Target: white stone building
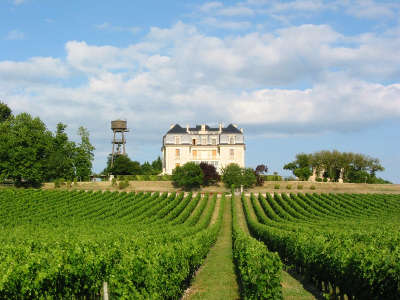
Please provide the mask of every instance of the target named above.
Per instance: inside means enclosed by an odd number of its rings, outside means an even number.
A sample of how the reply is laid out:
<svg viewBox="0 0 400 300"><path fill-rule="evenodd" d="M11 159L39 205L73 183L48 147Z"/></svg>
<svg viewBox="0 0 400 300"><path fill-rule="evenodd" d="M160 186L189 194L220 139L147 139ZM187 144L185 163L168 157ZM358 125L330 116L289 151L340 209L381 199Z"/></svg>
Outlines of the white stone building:
<svg viewBox="0 0 400 300"><path fill-rule="evenodd" d="M231 124L225 128L220 123L218 128L212 128L204 124L191 128L187 125L185 129L178 124L171 126L170 130L163 136L162 157L164 174L172 174L173 169L186 163L192 161L198 163L205 162L214 165L219 173L221 169L231 163L236 163L241 167L245 167L245 147L243 129L238 129L236 125Z"/></svg>

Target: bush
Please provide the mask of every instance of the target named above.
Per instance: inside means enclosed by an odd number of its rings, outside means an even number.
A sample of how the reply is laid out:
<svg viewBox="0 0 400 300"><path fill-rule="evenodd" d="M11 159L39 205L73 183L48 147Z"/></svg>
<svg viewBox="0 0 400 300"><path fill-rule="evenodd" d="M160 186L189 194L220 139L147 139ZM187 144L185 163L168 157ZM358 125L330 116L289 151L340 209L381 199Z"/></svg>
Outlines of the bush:
<svg viewBox="0 0 400 300"><path fill-rule="evenodd" d="M324 180L322 178L318 177L317 179L316 177L316 182L322 182Z"/></svg>
<svg viewBox="0 0 400 300"><path fill-rule="evenodd" d="M227 166L227 167L223 169L222 180L226 187L229 188L233 185L236 187L240 187L242 183L242 170L239 166L239 165L232 163Z"/></svg>
<svg viewBox="0 0 400 300"><path fill-rule="evenodd" d="M328 182L328 179L327 178L323 178L323 182Z"/></svg>
<svg viewBox="0 0 400 300"><path fill-rule="evenodd" d="M313 185L311 185L310 188L311 190L315 190L317 188Z"/></svg>
<svg viewBox="0 0 400 300"><path fill-rule="evenodd" d="M129 187L129 182L126 178L125 180L119 182L119 186L118 184L119 189L121 189L121 190L126 188Z"/></svg>
<svg viewBox="0 0 400 300"><path fill-rule="evenodd" d="M292 187L292 185L288 184L286 187L286 189L290 190Z"/></svg>
<svg viewBox="0 0 400 300"><path fill-rule="evenodd" d="M73 184L75 187L78 186L77 178L74 178L73 183Z"/></svg>
<svg viewBox="0 0 400 300"><path fill-rule="evenodd" d="M182 166L183 167L178 166L173 170L172 179L174 185L186 189L198 188L203 182L203 174L202 170L199 165L193 162L189 162Z"/></svg>
<svg viewBox="0 0 400 300"><path fill-rule="evenodd" d="M66 186L67 188L71 188L72 186L72 182L69 180L66 181Z"/></svg>
<svg viewBox="0 0 400 300"><path fill-rule="evenodd" d="M117 187L117 178L115 177L113 177L111 183L111 185L115 187L116 185Z"/></svg>
<svg viewBox="0 0 400 300"><path fill-rule="evenodd" d="M298 183L297 188L298 190L302 190L303 189L303 185L299 184Z"/></svg>
<svg viewBox="0 0 400 300"><path fill-rule="evenodd" d="M55 180L54 181L54 187L57 188L61 187L61 186L65 185L65 180L63 178L59 178Z"/></svg>
<svg viewBox="0 0 400 300"><path fill-rule="evenodd" d="M274 187L274 189L280 189L280 185L279 184L275 184Z"/></svg>
<svg viewBox="0 0 400 300"><path fill-rule="evenodd" d="M203 162L199 165L202 170L204 176L203 177L203 184L204 186L208 186L212 184L216 184L219 180L220 182L220 176L217 171L214 165L208 164Z"/></svg>
<svg viewBox="0 0 400 300"><path fill-rule="evenodd" d="M246 189L255 185L257 180L254 170L250 168L240 168L239 165L232 163L227 166L223 171L222 180L227 188L232 187L230 186L235 185L235 187L240 187L242 184Z"/></svg>

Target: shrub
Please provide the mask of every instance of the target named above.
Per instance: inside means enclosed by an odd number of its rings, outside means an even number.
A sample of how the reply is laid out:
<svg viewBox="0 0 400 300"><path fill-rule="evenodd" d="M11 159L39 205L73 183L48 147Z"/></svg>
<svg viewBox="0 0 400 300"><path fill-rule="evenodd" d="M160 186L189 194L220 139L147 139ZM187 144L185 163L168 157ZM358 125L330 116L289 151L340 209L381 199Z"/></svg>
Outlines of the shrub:
<svg viewBox="0 0 400 300"><path fill-rule="evenodd" d="M61 187L61 186L65 185L65 180L63 178L59 178L55 180L54 181L54 187L57 188Z"/></svg>
<svg viewBox="0 0 400 300"><path fill-rule="evenodd" d="M204 186L208 186L212 184L216 184L219 180L220 182L220 176L217 171L214 165L213 165L203 162L199 165L202 170L204 176L203 177L203 184Z"/></svg>
<svg viewBox="0 0 400 300"><path fill-rule="evenodd" d="M311 185L310 188L311 190L315 190L316 189L315 185Z"/></svg>
<svg viewBox="0 0 400 300"><path fill-rule="evenodd" d="M298 190L302 190L303 189L303 185L299 184L298 183L297 188Z"/></svg>
<svg viewBox="0 0 400 300"><path fill-rule="evenodd" d="M323 182L328 182L328 179L327 178L323 178Z"/></svg>
<svg viewBox="0 0 400 300"><path fill-rule="evenodd" d="M72 186L72 182L69 180L66 181L66 186L67 188L71 188Z"/></svg>
<svg viewBox="0 0 400 300"><path fill-rule="evenodd" d="M182 166L183 167L178 166L173 170L172 179L174 185L186 189L198 188L203 182L203 173L199 165L193 162L189 162Z"/></svg>
<svg viewBox="0 0 400 300"><path fill-rule="evenodd" d="M125 180L119 182L119 186L118 184L119 189L124 189L128 187L129 187L129 182L126 178Z"/></svg>
<svg viewBox="0 0 400 300"><path fill-rule="evenodd" d="M231 187L234 183L235 187L239 187L242 185L246 188L253 187L256 182L256 176L253 169L249 168L240 168L239 165L232 163L227 166L223 171L222 180L227 188Z"/></svg>
<svg viewBox="0 0 400 300"><path fill-rule="evenodd" d="M115 187L116 185L117 187L117 178L115 177L113 177L111 183L111 185Z"/></svg>
<svg viewBox="0 0 400 300"><path fill-rule="evenodd" d="M275 184L274 187L274 189L280 189L280 185L279 184Z"/></svg>
<svg viewBox="0 0 400 300"><path fill-rule="evenodd" d="M288 184L286 187L286 189L290 190L292 187L292 185Z"/></svg>
<svg viewBox="0 0 400 300"><path fill-rule="evenodd" d="M74 186L78 186L77 178L74 178L73 183Z"/></svg>
<svg viewBox="0 0 400 300"><path fill-rule="evenodd" d="M233 185L236 187L240 187L242 183L242 170L239 166L239 165L232 163L227 166L227 167L223 169L222 180L226 187L229 188Z"/></svg>
<svg viewBox="0 0 400 300"><path fill-rule="evenodd" d="M317 178L316 179L317 182L322 182L323 180L323 179L319 177Z"/></svg>

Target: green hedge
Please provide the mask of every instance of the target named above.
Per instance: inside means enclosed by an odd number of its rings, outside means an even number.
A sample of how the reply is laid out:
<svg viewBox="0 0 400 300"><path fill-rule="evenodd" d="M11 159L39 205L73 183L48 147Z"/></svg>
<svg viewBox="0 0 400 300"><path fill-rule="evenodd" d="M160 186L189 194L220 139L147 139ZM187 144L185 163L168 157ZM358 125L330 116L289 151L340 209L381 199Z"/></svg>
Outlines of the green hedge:
<svg viewBox="0 0 400 300"><path fill-rule="evenodd" d="M263 179L264 177L264 181L281 181L283 180L282 176L278 175L261 175Z"/></svg>
<svg viewBox="0 0 400 300"><path fill-rule="evenodd" d="M270 252L265 245L244 232L239 226L235 209L235 201L234 194L232 194L232 230L233 252L233 257L240 280L242 297L244 299L282 299L282 288L281 283L282 263L277 253Z"/></svg>

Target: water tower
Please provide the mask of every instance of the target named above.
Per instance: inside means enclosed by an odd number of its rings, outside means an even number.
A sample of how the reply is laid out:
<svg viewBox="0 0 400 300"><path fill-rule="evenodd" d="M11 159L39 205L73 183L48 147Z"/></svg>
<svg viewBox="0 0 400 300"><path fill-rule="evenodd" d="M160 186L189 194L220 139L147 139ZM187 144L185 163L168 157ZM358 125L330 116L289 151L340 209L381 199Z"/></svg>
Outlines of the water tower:
<svg viewBox="0 0 400 300"><path fill-rule="evenodd" d="M126 143L125 132L128 132L127 123L127 121L123 120L114 120L116 121L111 121L111 130L113 131L112 150L112 157L111 166L112 168L115 156L120 155L126 155L126 149L125 147ZM121 147L122 145L122 149L121 151Z"/></svg>

